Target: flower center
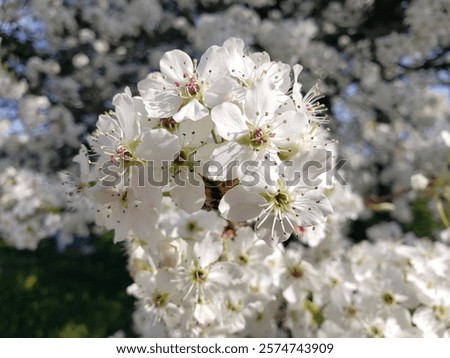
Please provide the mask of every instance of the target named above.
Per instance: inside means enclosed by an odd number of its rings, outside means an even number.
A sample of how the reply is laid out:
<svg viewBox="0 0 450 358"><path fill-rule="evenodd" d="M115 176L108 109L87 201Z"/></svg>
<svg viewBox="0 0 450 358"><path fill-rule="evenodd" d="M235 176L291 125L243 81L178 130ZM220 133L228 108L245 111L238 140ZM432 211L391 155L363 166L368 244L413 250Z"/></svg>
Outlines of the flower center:
<svg viewBox="0 0 450 358"><path fill-rule="evenodd" d="M282 207L286 205L290 202L288 193L284 192L280 192L276 194L274 198L275 203L278 207Z"/></svg>
<svg viewBox="0 0 450 358"><path fill-rule="evenodd" d="M181 90L181 96L186 99L195 98L199 99L200 101L201 89L201 84L197 77L195 75L191 77L188 80L188 74L184 73L183 78L187 81L183 83L177 82L175 82L175 86Z"/></svg>
<svg viewBox="0 0 450 358"><path fill-rule="evenodd" d="M207 271L201 267L195 266L191 273L191 277L193 282L199 284L201 284L205 282L207 278Z"/></svg>
<svg viewBox="0 0 450 358"><path fill-rule="evenodd" d="M191 148L182 148L172 163L170 168L171 170L172 175L174 175L184 168L185 169L194 170L195 166L195 162L193 159L193 154L194 150Z"/></svg>
<svg viewBox="0 0 450 358"><path fill-rule="evenodd" d="M263 130L260 128L258 128L254 131L253 136L253 141L257 143L256 144L260 145L266 142L267 142L267 140L264 135Z"/></svg>
<svg viewBox="0 0 450 358"><path fill-rule="evenodd" d="M140 143L140 140L135 140L128 143L123 143L118 146L114 151L110 152L110 161L115 164L119 161L125 166L123 167L128 167L132 164L136 164L142 162L133 154Z"/></svg>
<svg viewBox="0 0 450 358"><path fill-rule="evenodd" d="M160 121L159 126L166 129L170 132L173 133L175 130L178 124L172 117L167 117L169 118L161 118Z"/></svg>
<svg viewBox="0 0 450 358"><path fill-rule="evenodd" d="M198 94L200 90L200 86L198 81L195 77L191 77L189 81L186 85L187 92L189 95L194 97Z"/></svg>
<svg viewBox="0 0 450 358"><path fill-rule="evenodd" d="M355 306L351 305L344 307L344 315L348 318L353 318L357 316L358 311Z"/></svg>
<svg viewBox="0 0 450 358"><path fill-rule="evenodd" d="M289 273L292 277L296 279L300 279L302 278L304 274L304 270L302 268L300 264L295 264L297 265L291 266L288 269Z"/></svg>
<svg viewBox="0 0 450 358"><path fill-rule="evenodd" d="M391 305L395 303L395 297L390 293L384 293L382 297L383 300L385 304L390 305Z"/></svg>
<svg viewBox="0 0 450 358"><path fill-rule="evenodd" d="M249 258L247 254L243 253L242 253L237 257L238 261L241 266L247 266L249 262Z"/></svg>
<svg viewBox="0 0 450 358"><path fill-rule="evenodd" d="M128 205L128 200L127 195L128 197L128 191L124 191L120 197L119 202L122 207L126 208Z"/></svg>
<svg viewBox="0 0 450 358"><path fill-rule="evenodd" d="M247 134L242 137L238 139L238 143L242 145L250 146L253 150L258 150L262 149L266 147L270 144L270 139L276 135L273 132L272 134L269 125L265 125L262 127L258 127L254 128L253 126L249 125L249 130L248 134Z"/></svg>
<svg viewBox="0 0 450 358"><path fill-rule="evenodd" d="M120 145L117 149L116 147L116 152L119 157L120 158L125 162L127 162L131 160L132 159L132 155L129 150L121 146Z"/></svg>
<svg viewBox="0 0 450 358"><path fill-rule="evenodd" d="M443 306L439 305L435 305L431 307L437 320L442 320L445 318L446 312L446 308Z"/></svg>
<svg viewBox="0 0 450 358"><path fill-rule="evenodd" d="M302 108L305 112L308 117L320 123L326 121L326 106L318 101L324 96L320 96L319 83L316 83L304 97L302 103L297 106Z"/></svg>
<svg viewBox="0 0 450 358"><path fill-rule="evenodd" d="M236 304L234 303L230 300L226 300L225 304L227 309L233 312L239 312L242 308L242 302L240 301Z"/></svg>
<svg viewBox="0 0 450 358"><path fill-rule="evenodd" d="M289 192L287 191L285 187L279 187L279 188L275 194L265 192L261 193L261 194L267 202L273 204L273 210L271 211L277 211L286 212L290 211L291 205L293 201Z"/></svg>
<svg viewBox="0 0 450 358"><path fill-rule="evenodd" d="M274 133L270 133L270 129L267 125L263 128L255 128L250 134L250 143L252 147L257 148L264 146L265 144L269 142L270 138L274 138Z"/></svg>
<svg viewBox="0 0 450 358"><path fill-rule="evenodd" d="M340 283L340 280L336 278L331 278L330 281L331 286L335 287L336 286Z"/></svg>
<svg viewBox="0 0 450 358"><path fill-rule="evenodd" d="M258 321L262 321L264 318L264 314L261 312L257 312L255 316L255 320Z"/></svg>
<svg viewBox="0 0 450 358"><path fill-rule="evenodd" d="M384 338L384 334L383 332L379 327L375 326L371 326L369 330L368 337L371 338Z"/></svg>
<svg viewBox="0 0 450 358"><path fill-rule="evenodd" d="M165 293L157 291L155 291L152 296L152 301L155 307L164 307L167 305L168 301L169 293Z"/></svg>
<svg viewBox="0 0 450 358"><path fill-rule="evenodd" d="M188 159L188 154L185 150L181 150L178 154L174 161L176 164L181 165L185 164L185 163Z"/></svg>
<svg viewBox="0 0 450 358"><path fill-rule="evenodd" d="M200 230L200 228L197 222L195 221L189 221L186 225L186 230L191 233L193 233Z"/></svg>

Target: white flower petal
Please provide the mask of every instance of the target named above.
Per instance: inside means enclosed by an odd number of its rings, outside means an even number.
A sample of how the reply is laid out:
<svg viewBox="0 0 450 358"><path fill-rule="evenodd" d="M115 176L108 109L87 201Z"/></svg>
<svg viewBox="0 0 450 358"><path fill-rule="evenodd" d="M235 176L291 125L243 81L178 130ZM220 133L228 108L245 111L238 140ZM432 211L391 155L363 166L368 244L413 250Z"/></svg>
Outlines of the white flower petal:
<svg viewBox="0 0 450 358"><path fill-rule="evenodd" d="M222 198L219 205L219 210L222 216L229 220L238 222L239 221L244 221L256 218L260 214L262 209L259 205L264 202L263 198L258 192L247 190L243 186L238 185L227 192Z"/></svg>
<svg viewBox="0 0 450 358"><path fill-rule="evenodd" d="M137 208L134 208L130 214L130 219L132 231L141 238L147 237L149 233L154 233L158 219L159 213L155 208L148 205L142 205ZM151 239L155 240L154 235Z"/></svg>
<svg viewBox="0 0 450 358"><path fill-rule="evenodd" d="M209 111L207 107L194 98L190 100L187 104L181 107L179 111L173 115L173 119L178 122L180 122L186 118L195 121L199 120L209 115Z"/></svg>
<svg viewBox="0 0 450 358"><path fill-rule="evenodd" d="M277 107L277 95L272 82L268 80L265 79L254 82L253 87L247 92L245 99L245 113L248 119L252 119L256 124L256 121L263 117L271 117L275 111Z"/></svg>
<svg viewBox="0 0 450 358"><path fill-rule="evenodd" d="M186 169L182 169L173 181L178 184L172 188L170 192L171 197L177 206L188 213L193 213L200 210L204 204L205 200L205 187L202 178L194 171L191 172Z"/></svg>
<svg viewBox="0 0 450 358"><path fill-rule="evenodd" d="M223 47L227 49L230 53L235 53L242 56L243 52L244 54L245 45L244 41L242 39L234 37L232 37L228 39L223 43Z"/></svg>
<svg viewBox="0 0 450 358"><path fill-rule="evenodd" d="M89 168L90 168L88 155L88 151L85 145L81 144L81 146L79 150L79 153L73 158L73 162L75 162L79 164L80 168L80 177L81 181L85 183L89 181Z"/></svg>
<svg viewBox="0 0 450 358"><path fill-rule="evenodd" d="M193 248L195 256L199 263L200 267L206 268L213 263L218 259L221 254L223 249L222 242L214 237L213 235L207 235L203 241L195 243Z"/></svg>
<svg viewBox="0 0 450 358"><path fill-rule="evenodd" d="M301 112L289 111L284 112L276 118L276 123L272 132L274 136L271 141L279 148L287 147L294 144L294 143L302 138L308 132L310 127L308 123L308 120L305 114Z"/></svg>
<svg viewBox="0 0 450 358"><path fill-rule="evenodd" d="M124 135L123 141L126 142L134 139L138 137L140 133L140 128L139 123L135 115L134 110L134 105L132 97L125 93L121 93L116 95L113 100L113 104L115 105L115 111L118 120L123 131Z"/></svg>
<svg viewBox="0 0 450 358"><path fill-rule="evenodd" d="M327 170L327 160L331 159L331 154L324 149L314 149L309 151L297 153L294 157L292 157L289 164L284 171L285 177L287 182L290 182L289 186L317 186L320 184L317 178Z"/></svg>
<svg viewBox="0 0 450 358"><path fill-rule="evenodd" d="M283 296L286 300L288 302L292 304L293 304L297 303L298 297L296 296L298 296L295 291L295 288L293 284L290 284L287 288L283 290Z"/></svg>
<svg viewBox="0 0 450 358"><path fill-rule="evenodd" d="M272 214L260 225L258 220L255 225L255 232L257 237L265 241L269 247L275 247L278 243L286 241L289 237L292 231L292 229L286 220L283 221L284 229L279 220L274 218L276 217Z"/></svg>
<svg viewBox="0 0 450 358"><path fill-rule="evenodd" d="M202 56L199 63L198 67L198 71L200 75L201 79L207 83L212 83L224 77L227 71L231 61L231 58L229 53L225 48L216 46L211 46Z"/></svg>
<svg viewBox="0 0 450 358"><path fill-rule="evenodd" d="M212 123L209 117L204 118L196 121L194 121L187 119L180 122L178 129L175 133L179 136L181 145L187 147L192 148L196 148L201 146L208 141L212 128Z"/></svg>
<svg viewBox="0 0 450 358"><path fill-rule="evenodd" d="M299 215L296 219L297 224L301 226L312 226L325 221L326 220L326 216L332 214L333 211L330 203L327 197L323 194L316 190L311 190L306 192L302 195L297 195L295 198L295 203L296 213Z"/></svg>
<svg viewBox="0 0 450 358"><path fill-rule="evenodd" d="M212 266L208 275L208 280L218 283L224 286L229 286L233 280L238 278L242 276L242 272L237 264L230 262L218 262Z"/></svg>
<svg viewBox="0 0 450 358"><path fill-rule="evenodd" d="M184 82L188 78L192 77L193 71L193 64L191 58L184 52L180 50L171 50L173 51L166 52L160 61L160 69L162 74L166 77L167 81L173 83L177 82L180 83Z"/></svg>
<svg viewBox="0 0 450 358"><path fill-rule="evenodd" d="M144 206L148 207L152 207L159 208L161 204L162 198L162 192L161 188L155 186L145 181L146 179L145 175L143 175L147 168L143 166L138 167L134 166L132 170L130 185L137 200L139 200Z"/></svg>
<svg viewBox="0 0 450 358"><path fill-rule="evenodd" d="M113 238L114 243L117 243L126 240L129 234L130 229L128 224L126 224L123 220L122 223L120 225L116 225L114 229L114 240Z"/></svg>
<svg viewBox="0 0 450 358"><path fill-rule="evenodd" d="M437 325L435 316L431 308L427 307L421 306L414 313L412 318L412 322L424 332L431 332L435 330Z"/></svg>
<svg viewBox="0 0 450 358"><path fill-rule="evenodd" d="M215 124L219 135L227 140L234 140L238 136L242 135L247 132L248 132L248 128L246 124L246 120L240 109L237 105L230 103L225 103L213 108L211 112L211 119Z"/></svg>
<svg viewBox="0 0 450 358"><path fill-rule="evenodd" d="M213 108L227 101L231 100L233 93L233 91L236 87L236 81L228 77L224 77L212 83L203 93L205 103L209 108Z"/></svg>
<svg viewBox="0 0 450 358"><path fill-rule="evenodd" d="M146 110L149 116L153 118L166 118L170 117L176 113L179 109L182 102L182 98L176 95L173 91L163 90L155 88L150 88L145 94L143 98Z"/></svg>
<svg viewBox="0 0 450 358"><path fill-rule="evenodd" d="M119 137L123 137L123 129L121 128L116 120L108 115L100 115L97 123L97 127L101 133L105 134L116 133ZM113 147L118 144L118 140L108 135L108 136L104 135L100 135L98 139L98 145L100 146Z"/></svg>
<svg viewBox="0 0 450 358"><path fill-rule="evenodd" d="M211 323L215 318L216 316L216 311L215 306L209 303L202 303L198 304L198 302L195 306L194 311L194 316L197 321L202 325L206 325Z"/></svg>
<svg viewBox="0 0 450 358"><path fill-rule="evenodd" d="M142 136L142 140L136 151L137 156L151 162L156 166L160 166L162 161L171 161L180 150L180 146L178 137L170 133L165 129L155 129L145 132Z"/></svg>
<svg viewBox="0 0 450 358"><path fill-rule="evenodd" d="M238 176L238 164L247 159L251 152L249 149L234 142L228 142L214 149L210 160L205 162L203 169L203 175L213 180L221 180L219 181L232 180Z"/></svg>
<svg viewBox="0 0 450 358"><path fill-rule="evenodd" d="M101 182L97 182L93 187L89 189L90 195L94 198L96 203L103 205L113 202L118 200L118 196L119 192L110 187L107 187L101 184Z"/></svg>
<svg viewBox="0 0 450 358"><path fill-rule="evenodd" d="M172 85L172 84L166 81L163 76L160 72L152 72L144 79L138 82L138 89L141 96L144 96L147 91L154 88L161 89L168 85Z"/></svg>

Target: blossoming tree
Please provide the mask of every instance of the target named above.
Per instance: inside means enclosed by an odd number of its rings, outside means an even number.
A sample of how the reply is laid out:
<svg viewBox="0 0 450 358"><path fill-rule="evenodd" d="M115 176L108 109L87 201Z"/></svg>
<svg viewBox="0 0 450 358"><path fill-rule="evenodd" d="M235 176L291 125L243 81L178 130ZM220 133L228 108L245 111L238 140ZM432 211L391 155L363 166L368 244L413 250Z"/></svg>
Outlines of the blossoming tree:
<svg viewBox="0 0 450 358"><path fill-rule="evenodd" d="M138 300L133 320L136 333L143 336L236 336L371 337L450 336L449 171L450 124L448 54L450 9L446 0L282 1L262 0L222 1L43 1L7 1L0 3L1 67L0 72L0 235L10 246L36 250L40 241L54 236L62 248L74 239L113 229L115 241L127 248L132 284L127 291Z"/></svg>

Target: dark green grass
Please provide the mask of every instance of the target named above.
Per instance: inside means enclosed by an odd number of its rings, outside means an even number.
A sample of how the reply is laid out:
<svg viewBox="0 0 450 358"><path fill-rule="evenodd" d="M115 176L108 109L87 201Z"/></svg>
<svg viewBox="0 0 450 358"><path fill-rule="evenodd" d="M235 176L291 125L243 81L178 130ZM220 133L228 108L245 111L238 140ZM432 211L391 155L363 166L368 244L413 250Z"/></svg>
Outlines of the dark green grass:
<svg viewBox="0 0 450 358"><path fill-rule="evenodd" d="M7 247L0 239L0 337L104 337L113 334L120 329L124 330L128 336L132 335L131 324L131 315L133 311L134 299L126 294L126 287L132 282L126 270L126 259L121 245L114 245L110 237L94 238L92 243L95 247L95 253L87 255L82 254L79 249L68 249L62 253L58 253L52 240L44 240L36 251L20 251Z"/></svg>

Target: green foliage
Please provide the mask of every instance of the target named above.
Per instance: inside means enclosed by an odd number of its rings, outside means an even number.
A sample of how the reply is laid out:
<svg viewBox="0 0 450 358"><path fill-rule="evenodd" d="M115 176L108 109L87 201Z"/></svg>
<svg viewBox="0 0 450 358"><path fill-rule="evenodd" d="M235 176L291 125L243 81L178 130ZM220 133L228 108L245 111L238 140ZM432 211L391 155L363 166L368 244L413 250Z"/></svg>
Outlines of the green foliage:
<svg viewBox="0 0 450 358"><path fill-rule="evenodd" d="M103 337L113 334L120 329L124 330L127 336L131 335L131 319L134 299L126 295L126 288L132 281L126 270L126 259L122 247L113 244L111 237L93 238L93 243L96 249L94 253L89 255L82 254L79 250L69 249L62 254L57 252L53 241L44 240L36 251L21 251L7 247L0 240L0 321L0 337Z"/></svg>
<svg viewBox="0 0 450 358"><path fill-rule="evenodd" d="M438 227L440 223L434 219L432 214L429 208L429 200L425 197L419 197L411 203L411 211L413 216L413 220L410 224L406 224L403 228L404 232L412 231L418 237L432 237L433 230Z"/></svg>

